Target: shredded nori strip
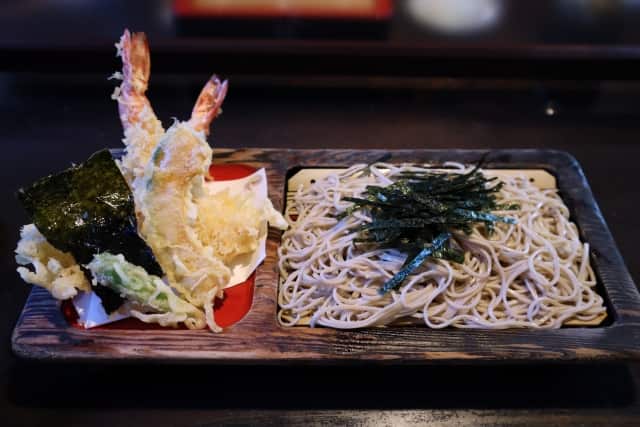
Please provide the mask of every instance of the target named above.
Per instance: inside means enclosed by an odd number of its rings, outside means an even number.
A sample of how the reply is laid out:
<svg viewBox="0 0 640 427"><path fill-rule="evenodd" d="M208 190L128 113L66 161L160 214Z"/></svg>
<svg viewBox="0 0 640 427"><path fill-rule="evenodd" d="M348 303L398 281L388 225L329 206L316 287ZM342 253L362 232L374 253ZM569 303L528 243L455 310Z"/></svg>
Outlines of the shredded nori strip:
<svg viewBox="0 0 640 427"><path fill-rule="evenodd" d="M441 250L450 237L450 233L442 233L434 239L431 245L425 247L414 257L397 273L378 290L378 293L382 295L400 285L405 280L408 275L422 264L426 258L433 254L437 251Z"/></svg>
<svg viewBox="0 0 640 427"><path fill-rule="evenodd" d="M495 197L503 184L495 178L487 178L479 171L482 160L471 171L464 174L425 172L403 172L400 179L386 187L368 186L362 197L343 197L354 204L343 214L335 217L340 218L359 210L366 210L373 220L358 227L358 236L353 243L357 245L372 245L379 248L400 250L407 254L407 259L401 270L379 288L379 293L383 294L397 287L429 257L440 258L460 263L464 262L464 252L454 236L456 231L470 234L473 224L482 223L490 233L497 222L515 223L514 219L496 215L491 212L497 210L517 209L518 205L499 205Z"/></svg>
<svg viewBox="0 0 640 427"><path fill-rule="evenodd" d="M45 177L28 187L19 190L17 195L36 227L52 245L63 251L71 253L79 264L88 264L95 254L107 251L116 254L123 254L127 261L144 268L149 274L163 276L162 271L151 250L137 232L137 224L134 207L133 195L109 151L105 149L94 154L86 161L65 171ZM105 304L113 307L112 298Z"/></svg>

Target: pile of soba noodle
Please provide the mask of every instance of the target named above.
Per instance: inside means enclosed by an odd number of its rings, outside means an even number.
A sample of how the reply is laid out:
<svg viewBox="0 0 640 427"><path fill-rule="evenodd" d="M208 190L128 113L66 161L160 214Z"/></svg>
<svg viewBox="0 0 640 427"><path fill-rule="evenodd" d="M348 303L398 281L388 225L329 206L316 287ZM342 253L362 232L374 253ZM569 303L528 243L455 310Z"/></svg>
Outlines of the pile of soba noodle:
<svg viewBox="0 0 640 427"><path fill-rule="evenodd" d="M481 224L475 225L471 234L453 233L465 252L464 264L430 257L396 289L383 295L378 294L378 289L401 269L407 255L395 250L383 250L353 244L358 226L370 220L365 210L355 211L341 220L333 218L353 205L342 197L360 197L367 185L387 186L404 172L430 171L423 167L379 163L369 167L359 165L331 174L288 197L285 215L291 227L283 235L279 255L280 283L278 319L284 325L319 325L337 328L356 328L388 324L397 319L420 319L431 328L455 327L462 328L558 328L567 323L578 324L601 321L606 315L603 300L595 291L595 276L589 262L589 245L580 241L576 225L569 220L569 212L555 190L540 190L524 176L505 178L503 187L496 196L499 204L517 204L520 209L493 213L517 219L516 224L496 223L492 234ZM458 163L447 163L448 173L464 173L470 169Z"/></svg>

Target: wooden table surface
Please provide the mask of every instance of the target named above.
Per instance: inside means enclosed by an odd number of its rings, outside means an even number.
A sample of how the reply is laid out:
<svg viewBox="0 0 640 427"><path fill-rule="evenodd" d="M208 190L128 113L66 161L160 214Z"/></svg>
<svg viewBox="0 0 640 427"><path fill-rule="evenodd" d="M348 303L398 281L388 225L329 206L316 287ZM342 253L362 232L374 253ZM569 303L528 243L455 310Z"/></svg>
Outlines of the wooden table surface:
<svg viewBox="0 0 640 427"><path fill-rule="evenodd" d="M81 160L100 148L120 146L121 132L114 102L109 99L111 85L99 74L51 75L33 73L25 74L0 74L0 114L1 168L0 265L3 281L0 291L0 407L4 425L154 425L260 425L367 424L402 425L431 423L435 425L640 425L640 364L523 365L355 367L288 367L249 366L210 367L170 365L98 365L31 363L16 359L10 352L10 334L30 288L18 279L12 254L20 225L28 220L13 196L17 187ZM211 141L217 147L377 148L550 148L568 150L580 161L635 282L640 283L640 264L635 243L640 240L639 197L637 173L640 154L639 85L632 83L543 84L439 81L317 81L273 79L267 82L233 78L224 113L214 125ZM203 76L153 76L150 97L162 121L188 116Z"/></svg>

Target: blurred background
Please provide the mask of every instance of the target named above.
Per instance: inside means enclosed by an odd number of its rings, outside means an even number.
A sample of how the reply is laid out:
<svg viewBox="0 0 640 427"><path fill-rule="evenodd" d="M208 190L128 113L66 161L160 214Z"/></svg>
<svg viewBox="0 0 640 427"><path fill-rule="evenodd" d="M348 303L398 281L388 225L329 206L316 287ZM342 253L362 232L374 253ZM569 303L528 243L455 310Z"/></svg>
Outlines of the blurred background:
<svg viewBox="0 0 640 427"><path fill-rule="evenodd" d="M499 97L503 95L526 111L549 115L581 113L635 115L636 81L640 73L640 0L630 0L312 0L27 0L5 3L0 10L0 71L17 73L13 77L39 73L38 82L64 74L100 73L107 75L120 67L113 46L124 28L148 33L151 46L154 81L159 84L178 75L178 86L200 81L213 71L231 79L235 88L284 84L288 87L407 88L450 95L465 91ZM19 81L9 80L3 89L10 92L19 86ZM470 108L480 98L472 96L463 108ZM73 82L83 84L80 76ZM511 111L515 106L501 109Z"/></svg>
<svg viewBox="0 0 640 427"><path fill-rule="evenodd" d="M640 38L640 2L636 0L540 0L533 2L510 0L155 0L128 1L124 0L26 0L18 2L4 2L2 16L2 40L5 45L75 46L97 44L113 38L113 32L119 32L123 25L143 28L151 36L165 42L180 40L185 37L299 40L305 39L364 40L431 45L497 44L506 45L582 43L591 44L613 44L636 43Z"/></svg>
<svg viewBox="0 0 640 427"><path fill-rule="evenodd" d="M103 70L111 57L105 54L124 27L147 33L152 41L156 71L208 71L213 64L221 72L249 74L283 74L290 73L345 75L434 75L488 77L634 77L638 68L606 70L598 60L632 60L637 58L635 47L640 41L640 0L539 0L534 2L510 0L148 0L26 0L17 2L5 2L0 13L0 47L4 55L3 68L36 71ZM544 65L558 65L561 59L565 65L578 66L569 60L595 61L596 69L580 69L585 75Z"/></svg>

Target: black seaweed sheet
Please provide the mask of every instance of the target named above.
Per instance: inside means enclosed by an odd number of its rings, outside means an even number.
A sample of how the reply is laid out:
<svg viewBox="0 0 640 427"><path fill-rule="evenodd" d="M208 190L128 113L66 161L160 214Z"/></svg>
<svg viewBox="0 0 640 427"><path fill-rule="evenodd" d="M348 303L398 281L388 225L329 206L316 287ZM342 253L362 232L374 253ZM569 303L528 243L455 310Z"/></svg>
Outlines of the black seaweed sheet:
<svg viewBox="0 0 640 427"><path fill-rule="evenodd" d="M123 254L128 261L144 268L148 273L163 276L162 270L155 259L151 250L137 233L137 225L132 194L120 171L108 150L103 150L94 154L86 161L65 171L42 178L29 187L18 190L18 197L37 228L55 248L71 253L80 264L88 264L96 253L108 251L115 254Z"/></svg>

